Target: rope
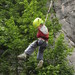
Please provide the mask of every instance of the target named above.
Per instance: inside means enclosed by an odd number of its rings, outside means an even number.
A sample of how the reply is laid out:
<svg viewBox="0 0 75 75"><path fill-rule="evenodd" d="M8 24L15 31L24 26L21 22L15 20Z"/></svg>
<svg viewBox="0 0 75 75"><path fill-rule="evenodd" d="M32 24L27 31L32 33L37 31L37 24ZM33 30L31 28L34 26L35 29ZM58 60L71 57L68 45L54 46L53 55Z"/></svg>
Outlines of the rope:
<svg viewBox="0 0 75 75"><path fill-rule="evenodd" d="M46 23L48 15L52 6L53 1L51 0L48 11L46 16L45 23Z"/></svg>

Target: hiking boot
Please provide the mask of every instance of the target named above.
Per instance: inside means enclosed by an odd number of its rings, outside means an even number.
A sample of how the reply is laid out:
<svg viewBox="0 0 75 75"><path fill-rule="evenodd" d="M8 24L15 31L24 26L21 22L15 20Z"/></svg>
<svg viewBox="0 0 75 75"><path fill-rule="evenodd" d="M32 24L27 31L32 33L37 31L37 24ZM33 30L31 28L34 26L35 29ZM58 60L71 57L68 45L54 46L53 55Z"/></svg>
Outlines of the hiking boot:
<svg viewBox="0 0 75 75"><path fill-rule="evenodd" d="M37 68L41 68L43 65L43 60L40 60L37 66Z"/></svg>
<svg viewBox="0 0 75 75"><path fill-rule="evenodd" d="M18 58L18 59L22 60L26 60L27 56L27 54L25 53L23 53L17 56Z"/></svg>

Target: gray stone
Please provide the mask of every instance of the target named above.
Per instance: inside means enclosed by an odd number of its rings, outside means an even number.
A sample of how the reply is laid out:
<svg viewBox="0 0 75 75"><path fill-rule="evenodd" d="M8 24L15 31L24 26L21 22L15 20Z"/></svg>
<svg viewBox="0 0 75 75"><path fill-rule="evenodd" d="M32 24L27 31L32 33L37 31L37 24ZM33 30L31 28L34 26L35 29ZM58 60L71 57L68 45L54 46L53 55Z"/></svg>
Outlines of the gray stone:
<svg viewBox="0 0 75 75"><path fill-rule="evenodd" d="M60 10L56 12L56 16L60 19L63 19L64 17L64 16L61 10Z"/></svg>
<svg viewBox="0 0 75 75"><path fill-rule="evenodd" d="M68 37L75 43L75 0L58 0L56 4L55 2L56 15L59 19L60 21L59 22L63 25L62 28L65 32Z"/></svg>
<svg viewBox="0 0 75 75"><path fill-rule="evenodd" d="M71 25L67 22L65 21L67 20L63 19L59 21L62 25L63 23L62 29L66 34L67 36L71 36L72 32L70 26Z"/></svg>
<svg viewBox="0 0 75 75"><path fill-rule="evenodd" d="M55 1L55 5L56 15L59 19L59 21L62 25L62 31L64 32L65 36L65 42L66 40L69 45L70 46L74 46L75 47L75 0L58 0L57 3ZM75 70L75 48L74 50L72 53L72 55L67 57L68 59L70 64L73 65L73 66ZM75 75L75 74L74 73L74 75Z"/></svg>

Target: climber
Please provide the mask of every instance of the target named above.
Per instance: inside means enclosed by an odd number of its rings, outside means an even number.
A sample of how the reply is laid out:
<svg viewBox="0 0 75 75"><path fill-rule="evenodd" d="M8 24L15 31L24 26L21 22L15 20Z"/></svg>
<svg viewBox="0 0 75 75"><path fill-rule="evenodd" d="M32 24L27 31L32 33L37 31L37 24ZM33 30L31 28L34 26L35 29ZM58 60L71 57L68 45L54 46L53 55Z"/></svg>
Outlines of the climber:
<svg viewBox="0 0 75 75"><path fill-rule="evenodd" d="M18 54L18 59L26 59L28 57L34 52L35 48L37 48L39 45L39 50L37 56L37 60L38 58L39 62L37 66L39 68L41 68L43 65L43 53L46 48L48 45L48 43L49 33L47 28L44 24L43 20L40 18L36 18L33 22L33 26L38 29L37 36L38 39L31 43L28 47L24 52L25 53L23 53L19 55Z"/></svg>

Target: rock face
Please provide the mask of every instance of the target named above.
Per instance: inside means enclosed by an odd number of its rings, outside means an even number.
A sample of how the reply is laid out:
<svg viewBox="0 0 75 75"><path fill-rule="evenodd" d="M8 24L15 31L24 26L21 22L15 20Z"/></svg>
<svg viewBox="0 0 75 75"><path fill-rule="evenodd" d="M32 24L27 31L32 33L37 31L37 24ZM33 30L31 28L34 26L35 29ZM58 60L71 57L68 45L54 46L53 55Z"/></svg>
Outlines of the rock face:
<svg viewBox="0 0 75 75"><path fill-rule="evenodd" d="M74 46L75 46L74 43L75 45L75 0L57 0L57 2L55 2L55 5L56 15L59 19L59 21L62 25L62 29L66 34L67 37L72 41Z"/></svg>
<svg viewBox="0 0 75 75"><path fill-rule="evenodd" d="M62 25L62 30L65 34L65 39L70 41L68 43L74 46L75 47L75 0L56 0L58 1L54 3L56 12L56 16L58 17L59 21ZM73 50L72 55L67 57L70 62L70 64L74 66L74 70L75 68L75 49L74 47L74 52ZM74 75L75 75L75 74L74 73Z"/></svg>

